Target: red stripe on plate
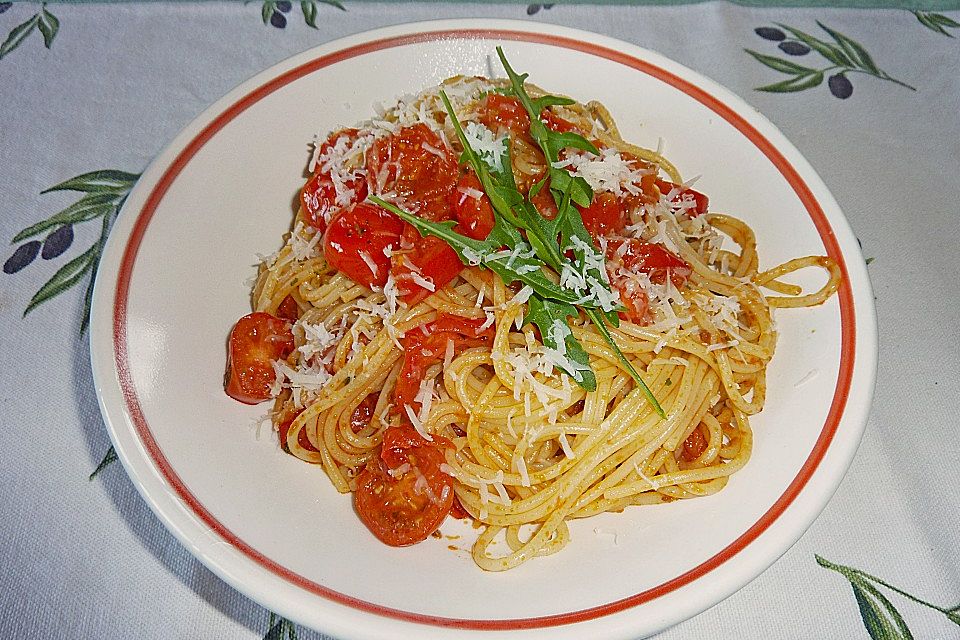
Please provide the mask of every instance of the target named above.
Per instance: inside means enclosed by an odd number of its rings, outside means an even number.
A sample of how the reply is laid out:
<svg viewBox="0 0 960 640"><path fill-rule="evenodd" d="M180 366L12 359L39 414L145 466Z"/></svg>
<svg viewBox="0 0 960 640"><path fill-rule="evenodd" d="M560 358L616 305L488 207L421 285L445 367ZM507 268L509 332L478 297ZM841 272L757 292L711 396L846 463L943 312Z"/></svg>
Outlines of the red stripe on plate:
<svg viewBox="0 0 960 640"><path fill-rule="evenodd" d="M729 560L767 530L798 496L812 476L832 442L845 407L852 379L856 336L853 298L843 257L832 230L816 198L793 166L770 142L736 112L703 89L662 68L619 51L559 36L516 31L479 29L426 32L378 40L357 45L314 59L286 72L248 93L220 114L186 145L159 179L138 215L121 261L115 295L113 329L115 357L121 388L137 433L158 470L191 511L222 538L264 569L300 588L343 605L382 616L429 625L480 630L508 630L545 627L585 621L623 611L661 597L700 578ZM757 522L724 549L701 564L668 581L627 598L583 610L533 618L490 620L444 618L386 607L331 590L284 567L257 550L226 528L201 504L175 472L155 440L140 405L128 362L126 313L132 274L145 231L168 189L197 152L227 124L258 101L282 87L313 72L348 59L384 49L443 39L486 39L531 42L579 51L627 66L659 80L687 94L724 119L753 143L783 175L807 210L830 257L840 266L844 279L839 291L842 340L838 381L826 421L808 458L784 493Z"/></svg>

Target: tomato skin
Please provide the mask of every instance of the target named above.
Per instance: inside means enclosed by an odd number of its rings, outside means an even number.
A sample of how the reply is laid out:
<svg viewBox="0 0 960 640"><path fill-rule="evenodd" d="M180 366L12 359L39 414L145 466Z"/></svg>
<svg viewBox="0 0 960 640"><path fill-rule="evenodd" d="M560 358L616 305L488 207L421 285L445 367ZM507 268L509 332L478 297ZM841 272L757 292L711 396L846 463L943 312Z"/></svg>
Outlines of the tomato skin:
<svg viewBox="0 0 960 640"><path fill-rule="evenodd" d="M479 121L495 133L503 129L508 130L516 134L528 136L530 124L529 116L518 98L490 92L481 102L480 106Z"/></svg>
<svg viewBox="0 0 960 640"><path fill-rule="evenodd" d="M615 195L609 192L595 193L590 206L582 208L578 207L585 227L596 242L601 237L621 232L627 224L626 213Z"/></svg>
<svg viewBox="0 0 960 640"><path fill-rule="evenodd" d="M479 240L485 240L494 226L495 222L494 213L489 198L483 191L482 185L476 174L472 170L463 173L457 183L456 189L451 193L450 200L451 209L458 223L456 230L466 236ZM477 198L469 193L475 190L484 194Z"/></svg>
<svg viewBox="0 0 960 640"><path fill-rule="evenodd" d="M686 462L691 462L700 456L707 447L708 441L703 432L703 429L698 425L683 442L682 451L682 457Z"/></svg>
<svg viewBox="0 0 960 640"><path fill-rule="evenodd" d="M681 258L667 249L662 245L631 238L632 239L613 239L608 242L607 253L607 261L620 262L629 270L649 274L651 282L659 284L664 283L668 273L673 284L678 287L682 286L692 271L688 264ZM624 242L629 246L622 255L618 255L618 250Z"/></svg>
<svg viewBox="0 0 960 640"><path fill-rule="evenodd" d="M696 206L692 209L688 209L691 216L696 216L704 214L708 211L709 200L707 196L693 189L687 188L665 180L657 179L656 186L665 197L674 189L679 189L679 192L671 201L675 203L679 203L692 197Z"/></svg>
<svg viewBox="0 0 960 640"><path fill-rule="evenodd" d="M367 151L366 159L369 192L376 194L393 192L412 205L416 214L423 218L435 221L449 219L450 211L448 202L449 194L454 189L458 174L456 159L437 134L422 123L399 129L396 134L377 140Z"/></svg>
<svg viewBox="0 0 960 640"><path fill-rule="evenodd" d="M411 307L434 293L411 280L410 274L414 271L433 282L435 290L439 290L455 278L462 271L463 265L457 254L445 241L432 236L418 237L412 249L403 251L392 256L390 269L396 283L401 299Z"/></svg>
<svg viewBox="0 0 960 640"><path fill-rule="evenodd" d="M300 200L308 224L320 233L324 232L328 219L341 207L336 203L337 193L329 172L324 172L319 166L316 172L307 182L301 191ZM351 203L362 202L367 196L367 184L363 177L359 176L345 181L345 187L354 191ZM358 129L345 129L331 135L320 148L319 155L329 151L342 137L352 142L358 135Z"/></svg>
<svg viewBox="0 0 960 640"><path fill-rule="evenodd" d="M455 356L468 348L492 344L494 330L492 326L480 330L486 319L470 319L441 313L436 320L420 328L407 331L401 342L404 349L404 361L394 389L394 406L401 416L406 416L405 406L409 406L416 414L420 408L420 403L413 400L419 391L425 373L429 367L444 360L448 342L453 341Z"/></svg>
<svg viewBox="0 0 960 640"><path fill-rule="evenodd" d="M290 294L283 299L280 305L278 305L276 312L277 317L287 320L294 323L299 317L299 307L295 299Z"/></svg>
<svg viewBox="0 0 960 640"><path fill-rule="evenodd" d="M452 444L442 437L434 436L433 441L426 441L409 425L389 427L385 432L380 456L369 461L357 479L355 506L360 519L377 538L391 546L406 546L423 541L438 528L450 511L454 494L452 477L439 470L445 461L444 450ZM411 468L401 473L396 472L408 463Z"/></svg>
<svg viewBox="0 0 960 640"><path fill-rule="evenodd" d="M574 132L579 132L577 128L571 123L565 119L558 116L548 109L544 109L540 114L540 118L547 127L552 130L559 133Z"/></svg>
<svg viewBox="0 0 960 640"><path fill-rule="evenodd" d="M651 282L661 284L665 282L668 273L673 284L678 288L683 286L692 271L687 263L661 245L648 243L638 239L612 239L607 242L607 272L611 285L619 291L622 303L627 310L622 314L628 320L640 324L648 323L649 300L645 291L636 289L617 273L617 267L621 266L630 271L648 274ZM623 244L628 245L622 256L617 252Z"/></svg>
<svg viewBox="0 0 960 640"><path fill-rule="evenodd" d="M393 214L377 206L365 202L356 204L342 210L331 220L323 241L324 256L329 264L355 282L369 288L373 286L384 286L390 269L390 260L384 253L385 248L395 248L399 245L404 223ZM376 267L373 271L361 255L362 250Z"/></svg>
<svg viewBox="0 0 960 640"><path fill-rule="evenodd" d="M273 361L286 358L294 348L294 340L289 322L263 312L255 312L240 318L232 329L228 342L228 354L225 376L225 390L228 395L245 404L256 404L271 399L270 390L277 377L273 367Z"/></svg>

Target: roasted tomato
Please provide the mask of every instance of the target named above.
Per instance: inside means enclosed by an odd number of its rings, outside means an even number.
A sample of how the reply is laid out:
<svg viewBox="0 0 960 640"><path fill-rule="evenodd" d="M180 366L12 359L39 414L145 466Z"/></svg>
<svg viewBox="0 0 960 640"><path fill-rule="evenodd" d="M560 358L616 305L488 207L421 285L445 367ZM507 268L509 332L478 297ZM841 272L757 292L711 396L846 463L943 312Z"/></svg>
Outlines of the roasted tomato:
<svg viewBox="0 0 960 640"><path fill-rule="evenodd" d="M468 170L461 175L456 188L451 194L450 201L451 208L458 223L456 230L464 235L479 240L484 240L493 228L495 223L494 213L489 199L483 191L480 180L472 170Z"/></svg>
<svg viewBox="0 0 960 640"><path fill-rule="evenodd" d="M402 300L411 306L421 301L453 280L464 267L455 251L444 241L433 236L419 237L418 233L412 248L393 255L391 259L391 272ZM432 288L423 286L417 281L421 279L431 283Z"/></svg>
<svg viewBox="0 0 960 640"><path fill-rule="evenodd" d="M328 263L357 283L367 287L382 286L386 281L390 267L390 259L384 254L384 249L398 247L404 223L390 212L369 203L359 203L339 212L331 221L323 240L324 255Z"/></svg>
<svg viewBox="0 0 960 640"><path fill-rule="evenodd" d="M676 189L677 193L671 198L671 202L678 204L685 202L693 201L695 206L688 210L693 215L700 215L707 213L709 201L707 196L697 191L665 180L657 179L656 185L661 193L665 196L667 196Z"/></svg>
<svg viewBox="0 0 960 640"><path fill-rule="evenodd" d="M256 404L271 399L270 390L276 379L273 362L289 355L295 345L290 323L263 312L255 312L242 317L234 326L229 337L227 362L225 376L225 390L227 394L239 401L247 404Z"/></svg>
<svg viewBox="0 0 960 640"><path fill-rule="evenodd" d="M615 195L609 192L595 193L590 206L583 208L578 207L585 227L596 242L599 237L621 232L626 225L626 213Z"/></svg>
<svg viewBox="0 0 960 640"><path fill-rule="evenodd" d="M357 479L355 503L359 517L373 534L384 543L393 546L405 546L421 542L439 527L450 511L454 495L452 477L441 471L441 466L444 462L444 450L453 445L445 439L435 435L432 441L424 440L410 425L389 427L385 432L380 456L369 461Z"/></svg>
<svg viewBox="0 0 960 640"><path fill-rule="evenodd" d="M684 284L692 271L687 263L661 245L648 243L638 239L611 239L607 246L607 271L611 285L618 290L622 302L626 309L625 315L628 320L642 324L648 322L648 299L646 290L637 282L621 272L621 267L625 272L646 273L652 283L661 284L665 282L668 274L673 284L679 288Z"/></svg>
<svg viewBox="0 0 960 640"><path fill-rule="evenodd" d="M540 118L548 128L559 133L574 132L578 132L577 128L570 122L561 117L556 115L547 108L540 113Z"/></svg>
<svg viewBox="0 0 960 640"><path fill-rule="evenodd" d="M481 101L479 111L479 121L495 133L505 129L517 134L528 136L530 124L529 116L519 99L494 93L490 93Z"/></svg>
<svg viewBox="0 0 960 640"><path fill-rule="evenodd" d="M683 442L682 449L682 458L689 463L699 457L707 447L708 441L703 431L702 427L698 425Z"/></svg>
<svg viewBox="0 0 960 640"><path fill-rule="evenodd" d="M471 347L492 344L494 330L492 326L481 329L486 319L470 319L441 313L435 321L414 330L407 331L402 340L404 351L404 361L394 391L394 405L401 416L405 415L405 406L409 406L416 413L421 407L414 399L419 390L427 370L431 365L444 361L448 343L452 341L454 356Z"/></svg>
<svg viewBox="0 0 960 640"><path fill-rule="evenodd" d="M446 220L450 217L449 196L454 189L458 175L457 161L438 135L422 123L401 129L395 134L378 140L368 149L366 158L369 192L376 194L392 192L408 203L418 216L431 220Z"/></svg>
<svg viewBox="0 0 960 640"><path fill-rule="evenodd" d="M342 206L337 204L337 189L329 171L324 171L322 166L318 166L315 173L301 190L300 199L308 223L320 233L324 231L328 219ZM344 206L363 201L367 194L367 185L363 176L346 176L342 181L341 190L352 192ZM346 129L333 134L321 147L319 154L320 159L338 144L349 144L356 139L358 133L357 129Z"/></svg>
<svg viewBox="0 0 960 640"><path fill-rule="evenodd" d="M296 301L292 296L288 295L283 300L277 309L276 314L279 318L295 322L299 317L299 307Z"/></svg>

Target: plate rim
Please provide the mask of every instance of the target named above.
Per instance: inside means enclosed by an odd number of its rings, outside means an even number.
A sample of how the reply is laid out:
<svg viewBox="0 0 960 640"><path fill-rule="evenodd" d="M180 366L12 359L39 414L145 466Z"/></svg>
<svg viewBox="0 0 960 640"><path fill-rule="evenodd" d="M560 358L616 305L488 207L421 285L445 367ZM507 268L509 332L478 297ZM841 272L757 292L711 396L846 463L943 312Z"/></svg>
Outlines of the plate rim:
<svg viewBox="0 0 960 640"><path fill-rule="evenodd" d="M581 30L509 20L472 19L417 22L372 30L320 45L271 66L235 88L192 120L155 158L129 196L107 244L96 276L91 321L91 361L100 409L117 452L134 485L164 524L201 562L240 591L292 619L352 637L361 628L383 638L399 624L467 632L541 631L555 637L567 637L561 630L583 631L582 625L638 610L641 606L682 590L726 563L773 528L802 495L810 505L796 510L798 522L772 544L770 535L757 558L718 589L670 615L661 615L646 632L656 631L707 608L745 585L783 554L810 525L834 493L851 462L864 430L876 375L876 320L869 280L861 260L846 261L861 255L848 241L853 235L844 216L819 176L782 133L741 98L707 78L655 52L610 37ZM518 41L557 45L624 64L674 86L724 119L755 145L787 180L809 214L826 249L839 260L845 281L840 291L841 353L837 384L827 417L813 448L794 479L760 519L718 553L696 567L656 587L617 601L572 612L527 618L487 620L450 618L402 611L345 595L306 579L253 549L216 520L179 480L149 432L126 363L125 321L126 297L139 243L164 195L191 157L222 127L268 94L319 69L371 51L428 41L463 38ZM332 624L325 616L307 616L288 598L250 585L242 563L252 563L254 572L266 571L293 586L349 612L353 625ZM829 468L831 481L814 495L803 492L828 455L839 456ZM234 548L232 553L216 555L214 545L197 544L198 536L227 540ZM846 439L834 440L842 420L854 431ZM849 414L851 391L857 391L854 415ZM123 406L116 406L118 385ZM848 246L841 248L836 230ZM620 630L635 635L636 627ZM166 492L157 494L157 481Z"/></svg>

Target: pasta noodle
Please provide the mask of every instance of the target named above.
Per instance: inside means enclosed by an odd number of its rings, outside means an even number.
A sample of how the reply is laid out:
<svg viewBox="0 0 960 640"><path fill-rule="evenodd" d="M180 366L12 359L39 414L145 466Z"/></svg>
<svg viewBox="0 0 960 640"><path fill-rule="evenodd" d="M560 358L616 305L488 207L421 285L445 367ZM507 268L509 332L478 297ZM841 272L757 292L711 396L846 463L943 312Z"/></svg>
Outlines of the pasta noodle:
<svg viewBox="0 0 960 640"><path fill-rule="evenodd" d="M605 512L714 494L749 460L752 448L750 417L763 410L767 369L778 340L772 309L820 305L838 289L841 271L828 256L801 257L762 271L753 230L730 214L706 211L706 198L689 187L660 151L641 148L622 139L612 116L600 102L553 104L540 116L551 128L572 131L593 142L601 154L568 148L553 165L589 182L595 198L607 193L623 216L619 227L594 236L606 263L607 281L622 307L619 327L607 326L612 342L582 313L568 317L565 326L584 351L596 382L591 391L562 369L539 327L529 321L531 288L505 281L483 263L463 266L450 282L440 283L414 268L405 273L408 287L436 288L406 304L395 269L416 246L405 241L383 248L384 260L362 245L358 255L374 278L383 267L394 269L382 284L359 284L329 262L318 225L328 225L362 190L414 211L419 203L399 192L402 168L370 165L378 144L412 127L424 126L443 143L442 148L427 140L419 147L440 158L459 157L464 148L439 93L442 88L475 151L488 158L508 151L517 190L528 195L551 165L533 139L512 129L517 102L507 81L460 76L399 102L356 128L319 141L310 171L325 176L332 205L312 217L302 205L283 247L263 262L253 292L253 310L292 321L292 347L272 365L273 421L287 451L306 462L319 465L339 492L356 491L365 467L377 464L385 433L392 426L411 423L426 442L444 443L440 471L450 478L457 504L483 528L472 550L473 559L483 570L500 571L560 550L570 538L569 521ZM454 346L452 339L424 362L415 402L398 407L396 389L410 377L410 358L403 345L451 316L473 324L478 342ZM827 282L809 294L782 278L809 266L823 270ZM441 501L410 461L387 471L393 479L417 471L416 492ZM658 266L637 258L638 247L669 254L670 264ZM663 411L663 418L629 371L617 349L639 374ZM485 195L462 185L448 189L459 202ZM580 207L587 226L600 224ZM531 97L546 94L527 83Z"/></svg>

